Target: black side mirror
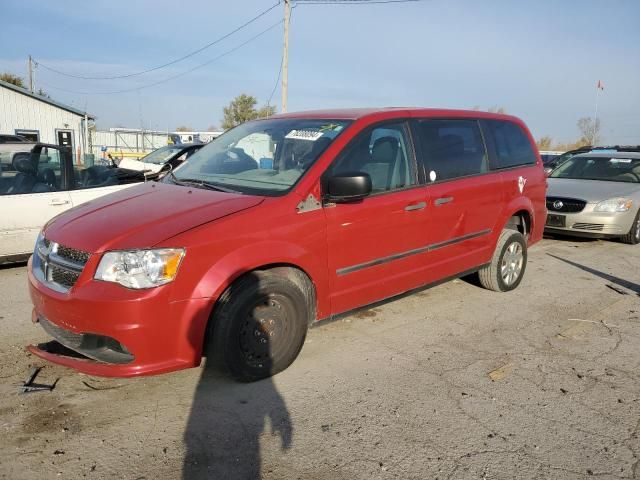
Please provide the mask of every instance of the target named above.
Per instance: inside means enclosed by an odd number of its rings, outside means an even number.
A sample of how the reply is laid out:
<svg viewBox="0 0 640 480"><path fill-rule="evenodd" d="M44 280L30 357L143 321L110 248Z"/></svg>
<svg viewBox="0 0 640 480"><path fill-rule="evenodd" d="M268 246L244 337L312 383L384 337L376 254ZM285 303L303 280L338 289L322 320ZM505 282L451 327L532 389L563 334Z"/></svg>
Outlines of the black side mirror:
<svg viewBox="0 0 640 480"><path fill-rule="evenodd" d="M341 203L356 201L364 198L370 194L372 189L372 182L369 174L362 172L352 172L350 173L344 173L333 176L328 179L327 188L327 199L332 202Z"/></svg>

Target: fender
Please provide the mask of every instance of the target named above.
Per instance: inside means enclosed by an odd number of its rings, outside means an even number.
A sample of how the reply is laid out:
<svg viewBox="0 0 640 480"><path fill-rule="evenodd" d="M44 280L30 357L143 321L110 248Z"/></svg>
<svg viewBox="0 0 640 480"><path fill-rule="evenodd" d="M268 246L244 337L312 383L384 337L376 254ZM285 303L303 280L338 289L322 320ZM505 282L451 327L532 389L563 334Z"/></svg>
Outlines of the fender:
<svg viewBox="0 0 640 480"><path fill-rule="evenodd" d="M327 315L329 311L328 298L328 282L327 265L321 261L323 257L313 253L297 244L279 240L269 240L243 246L221 258L210 267L198 282L192 294L192 298L198 298L209 297L215 302L228 286L243 274L268 265L290 265L298 268L307 274L316 289L317 307L318 316Z"/></svg>
<svg viewBox="0 0 640 480"><path fill-rule="evenodd" d="M275 240L268 240L242 247L221 258L210 267L198 282L192 294L192 298L210 298L209 309L207 317L194 319L190 325L183 325L184 334L191 338L194 345L203 344L207 323L215 304L222 293L241 275L268 265L288 265L299 268L309 277L316 290L316 312L317 318L323 318L329 315L330 310L329 303L327 266L320 260L324 257L312 253L298 244ZM199 358L201 351L195 351L195 358Z"/></svg>

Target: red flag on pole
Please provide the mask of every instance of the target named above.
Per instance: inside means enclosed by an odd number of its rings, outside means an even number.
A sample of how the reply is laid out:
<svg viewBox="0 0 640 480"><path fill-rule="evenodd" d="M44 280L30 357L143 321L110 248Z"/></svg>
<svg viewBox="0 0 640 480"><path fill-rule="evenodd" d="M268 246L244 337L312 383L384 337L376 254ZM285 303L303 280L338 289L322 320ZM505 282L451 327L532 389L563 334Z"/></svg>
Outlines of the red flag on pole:
<svg viewBox="0 0 640 480"><path fill-rule="evenodd" d="M597 89L604 90L604 85L601 80L598 80L597 87Z"/></svg>

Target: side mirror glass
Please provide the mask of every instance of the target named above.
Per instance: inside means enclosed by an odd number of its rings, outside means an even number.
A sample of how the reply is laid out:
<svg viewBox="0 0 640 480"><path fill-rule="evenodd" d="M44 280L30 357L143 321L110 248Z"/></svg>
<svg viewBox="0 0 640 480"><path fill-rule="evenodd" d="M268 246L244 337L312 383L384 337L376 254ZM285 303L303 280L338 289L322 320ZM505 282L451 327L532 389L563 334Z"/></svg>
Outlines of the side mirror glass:
<svg viewBox="0 0 640 480"><path fill-rule="evenodd" d="M370 194L372 189L372 182L369 174L362 172L354 172L350 173L344 173L333 176L329 178L327 188L327 196L329 201L340 203L350 202L360 200L364 198Z"/></svg>

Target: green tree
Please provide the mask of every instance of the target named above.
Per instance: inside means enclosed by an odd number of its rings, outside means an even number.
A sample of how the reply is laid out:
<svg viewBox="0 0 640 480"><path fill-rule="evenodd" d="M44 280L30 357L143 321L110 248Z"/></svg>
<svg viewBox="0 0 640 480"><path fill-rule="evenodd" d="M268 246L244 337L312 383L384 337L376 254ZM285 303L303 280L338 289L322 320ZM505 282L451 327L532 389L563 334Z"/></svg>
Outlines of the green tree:
<svg viewBox="0 0 640 480"><path fill-rule="evenodd" d="M224 107L223 111L224 117L222 121L222 128L226 130L232 128L245 122L259 118L267 118L275 113L275 107L267 105L257 110L255 108L258 102L255 97L245 94L241 94L231 101L228 107Z"/></svg>
<svg viewBox="0 0 640 480"><path fill-rule="evenodd" d="M24 82L23 78L20 77L16 75L14 75L8 72L7 72L0 74L0 80L14 85L23 88L25 88Z"/></svg>
<svg viewBox="0 0 640 480"><path fill-rule="evenodd" d="M599 144L601 136L600 137L601 128L600 119L594 119L590 117L583 117L578 120L577 126L581 133L581 137L578 142L580 146L587 145L595 145Z"/></svg>

